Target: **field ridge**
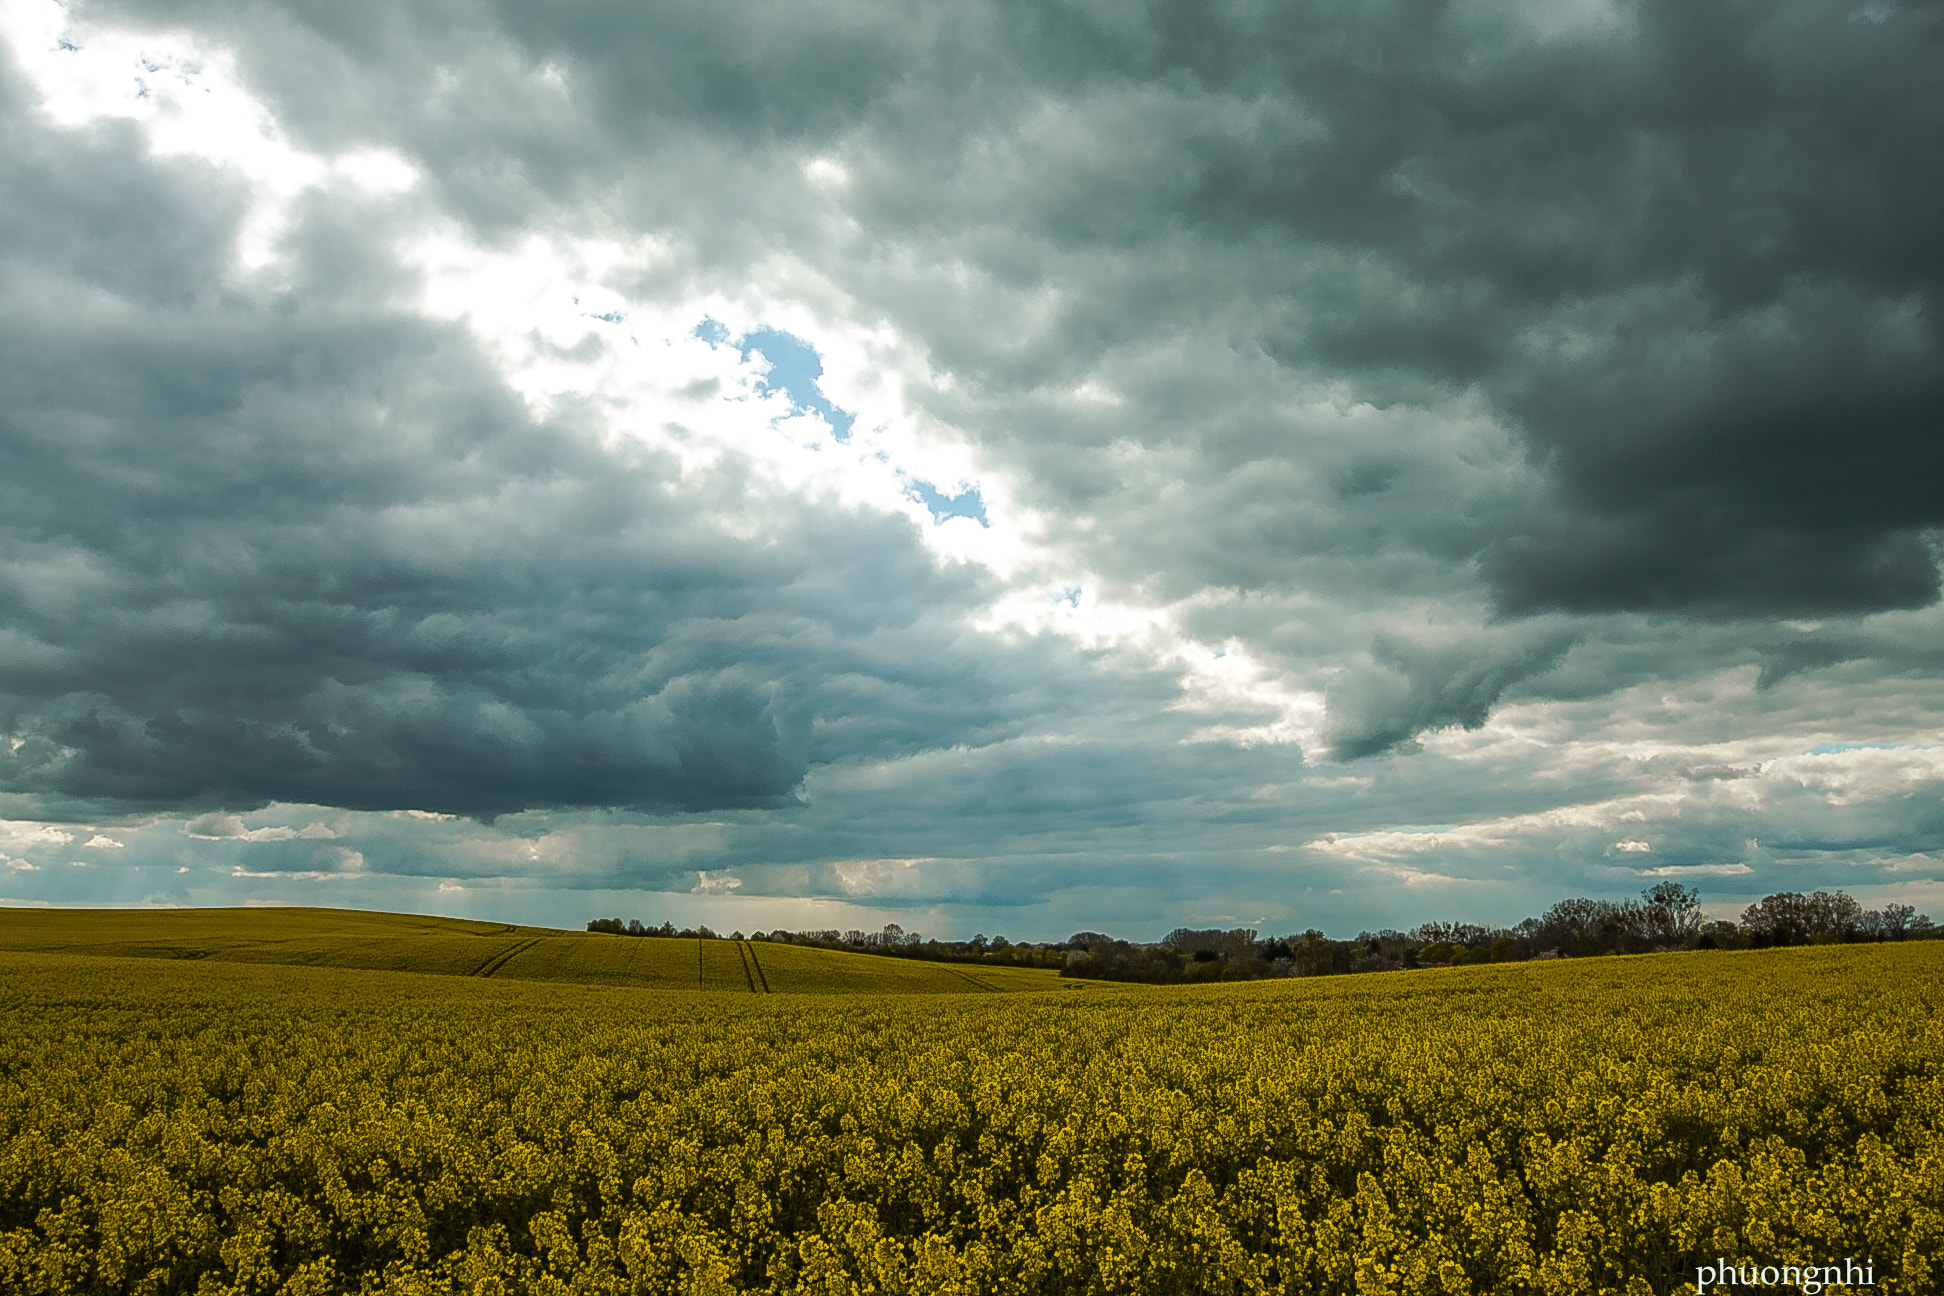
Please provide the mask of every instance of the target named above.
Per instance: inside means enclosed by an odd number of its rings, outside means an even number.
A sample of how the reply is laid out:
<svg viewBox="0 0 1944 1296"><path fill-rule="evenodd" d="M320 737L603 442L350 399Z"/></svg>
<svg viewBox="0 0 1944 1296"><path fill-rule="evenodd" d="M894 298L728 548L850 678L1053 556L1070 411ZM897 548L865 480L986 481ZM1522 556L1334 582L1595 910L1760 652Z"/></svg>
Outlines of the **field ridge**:
<svg viewBox="0 0 1944 1296"><path fill-rule="evenodd" d="M1084 983L1062 980L1049 969L981 968L974 974L948 964L776 944L759 953L749 940L617 936L504 923L358 910L265 907L232 909L90 909L0 908L0 950L205 962L316 966L501 980L546 981L744 994L789 993L956 994L1083 988Z"/></svg>

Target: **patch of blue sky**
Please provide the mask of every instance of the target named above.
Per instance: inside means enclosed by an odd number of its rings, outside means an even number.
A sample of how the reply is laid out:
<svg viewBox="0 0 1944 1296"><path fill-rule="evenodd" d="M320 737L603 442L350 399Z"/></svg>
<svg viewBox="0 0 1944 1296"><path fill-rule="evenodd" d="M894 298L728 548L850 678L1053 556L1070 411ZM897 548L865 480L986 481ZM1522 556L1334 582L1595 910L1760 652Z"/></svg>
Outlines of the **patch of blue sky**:
<svg viewBox="0 0 1944 1296"><path fill-rule="evenodd" d="M787 396L795 410L820 414L838 441L848 441L855 415L834 406L821 391L818 381L823 371L820 357L815 349L801 339L780 330L764 327L747 332L736 344L745 361L759 353L769 368L758 384L758 392L779 392ZM726 331L712 320L705 320L695 333L713 343L726 338Z"/></svg>
<svg viewBox="0 0 1944 1296"><path fill-rule="evenodd" d="M1858 750L1895 750L1908 745L1889 743L1859 743L1838 742L1834 743L1821 743L1813 746L1807 750L1806 754L1815 755L1835 754Z"/></svg>
<svg viewBox="0 0 1944 1296"><path fill-rule="evenodd" d="M823 369L819 353L802 339L778 329L761 326L732 341L746 361L759 354L768 368L756 387L759 393L782 393L796 411L820 415L839 442L848 441L855 419L854 414L834 406L819 388ZM938 523L956 517L969 517L984 527L990 526L982 496L976 486L948 495L929 482L909 479L908 495L924 504ZM695 336L715 346L731 343L731 334L723 324L707 317L692 330Z"/></svg>
<svg viewBox="0 0 1944 1296"><path fill-rule="evenodd" d="M908 494L924 504L931 513L935 522L941 523L953 517L965 517L975 519L983 528L989 526L982 497L976 487L969 487L956 495L947 496L927 482L912 480Z"/></svg>

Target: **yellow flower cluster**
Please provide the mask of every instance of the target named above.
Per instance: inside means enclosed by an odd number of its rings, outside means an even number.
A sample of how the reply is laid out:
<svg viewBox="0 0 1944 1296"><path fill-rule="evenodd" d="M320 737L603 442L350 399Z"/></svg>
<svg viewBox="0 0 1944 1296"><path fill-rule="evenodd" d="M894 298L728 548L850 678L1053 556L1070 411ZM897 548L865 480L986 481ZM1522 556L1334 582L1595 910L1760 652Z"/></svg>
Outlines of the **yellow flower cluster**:
<svg viewBox="0 0 1944 1296"><path fill-rule="evenodd" d="M1944 1289L1944 947L1928 944L1650 957L1167 990L1136 987L1004 996L726 996L306 969L0 953L0 1291L28 1293L925 1293L1284 1293L1402 1296L1526 1293L1639 1296L1691 1290L1697 1265L1723 1258L1797 1265L1868 1256L1883 1296Z"/></svg>

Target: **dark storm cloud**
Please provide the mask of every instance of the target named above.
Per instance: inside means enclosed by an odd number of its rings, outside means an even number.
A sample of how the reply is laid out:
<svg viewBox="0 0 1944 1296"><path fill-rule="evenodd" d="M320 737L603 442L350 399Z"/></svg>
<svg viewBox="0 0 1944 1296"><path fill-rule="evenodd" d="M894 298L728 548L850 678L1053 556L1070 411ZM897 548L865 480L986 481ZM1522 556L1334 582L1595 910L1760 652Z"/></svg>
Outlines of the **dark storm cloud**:
<svg viewBox="0 0 1944 1296"><path fill-rule="evenodd" d="M0 701L0 787L43 809L239 808L290 800L370 809L418 808L487 816L547 805L686 809L775 805L789 800L811 763L981 738L1049 705L1040 668L972 646L956 612L977 593L970 570L939 571L904 518L809 506L768 490L735 463L686 479L650 451L607 446L571 410L537 423L458 329L385 306L403 280L368 235L383 219L319 200L298 214L281 293L223 286L240 205L200 164L144 158L126 129L37 133L10 113L0 163Z"/></svg>
<svg viewBox="0 0 1944 1296"><path fill-rule="evenodd" d="M578 201L686 233L700 262L745 260L779 244L835 269L866 304L889 310L970 393L943 407L969 435L1022 460L1045 501L1097 502L1114 479L1107 444L1198 445L1207 459L1276 464L1287 435L1238 392L1180 414L1148 403L1096 440L1084 425L1021 408L1035 393L1214 328L1226 345L1273 356L1297 382L1342 384L1381 407L1484 395L1552 487L1547 501L1437 544L1438 559L1475 558L1500 609L1810 615L1920 606L1937 597L1937 567L1919 532L1943 523L1944 355L1937 332L1944 275L1944 99L1937 6L1435 3L1347 5L831 4L223 6L162 2L92 5L90 13L205 22L251 52L246 71L304 139L389 138L421 160L449 198L488 224ZM811 215L799 163L825 152L850 169L843 209L862 235L836 244ZM1005 320L1019 293L1054 298L1037 325ZM923 280L949 261L977 268L987 287ZM1217 558L1201 577L1228 583Z"/></svg>
<svg viewBox="0 0 1944 1296"><path fill-rule="evenodd" d="M1481 726L1504 692L1511 686L1554 666L1573 643L1572 634L1556 630L1496 642L1423 645L1381 641L1369 667L1353 668L1331 681L1328 695L1331 719L1330 742L1336 756L1352 759L1391 750L1426 730L1456 726L1473 730Z"/></svg>

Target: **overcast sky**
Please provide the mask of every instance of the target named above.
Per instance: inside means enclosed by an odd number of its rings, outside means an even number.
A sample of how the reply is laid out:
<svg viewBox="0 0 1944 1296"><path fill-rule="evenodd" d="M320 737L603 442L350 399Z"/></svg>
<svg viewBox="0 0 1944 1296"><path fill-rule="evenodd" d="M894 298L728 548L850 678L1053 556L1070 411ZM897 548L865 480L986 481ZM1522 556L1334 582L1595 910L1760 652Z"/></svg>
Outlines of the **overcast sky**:
<svg viewBox="0 0 1944 1296"><path fill-rule="evenodd" d="M741 929L881 926L1020 939L1247 923L1341 934L1438 918L1508 923L1570 895L1624 897L1673 877L1727 915L1768 892L1836 887L1944 915L1944 13L1931 2L943 0L0 0L0 898L12 904L335 904L576 925L601 914Z"/></svg>

